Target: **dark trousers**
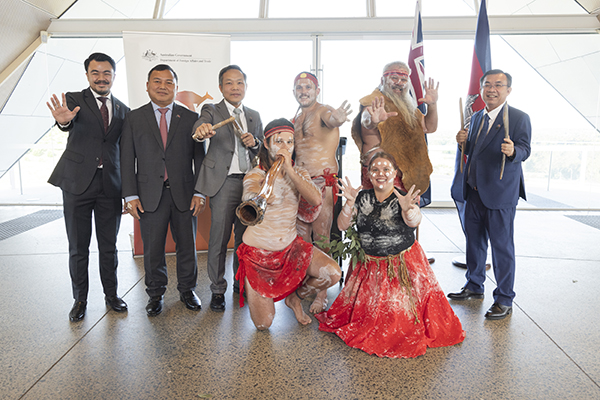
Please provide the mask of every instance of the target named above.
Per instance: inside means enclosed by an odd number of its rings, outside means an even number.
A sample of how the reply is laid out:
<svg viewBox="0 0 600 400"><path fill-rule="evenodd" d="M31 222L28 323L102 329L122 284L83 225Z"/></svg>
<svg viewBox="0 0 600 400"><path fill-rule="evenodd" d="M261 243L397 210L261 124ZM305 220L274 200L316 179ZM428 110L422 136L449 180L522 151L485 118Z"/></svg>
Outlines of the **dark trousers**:
<svg viewBox="0 0 600 400"><path fill-rule="evenodd" d="M170 189L164 187L158 208L153 212L145 212L140 214L140 227L144 250L144 261L146 292L150 297L159 296L165 293L168 280L165 252L165 248L168 229L170 224L173 238L176 245L176 267L178 284L177 289L181 292L195 289L197 282L197 268L195 242L196 226L196 219L189 210L183 212L179 211L173 202Z"/></svg>
<svg viewBox="0 0 600 400"><path fill-rule="evenodd" d="M74 299L78 301L86 301L89 289L88 267L89 263L89 249L92 232L92 213L94 217L95 229L99 252L99 264L100 276L105 296L115 296L117 292L117 268L118 262L116 242L121 219L121 198L107 197L104 193L102 179L102 169L98 169L89 187L80 195L76 195L63 191L63 198L64 216L69 246L69 267Z"/></svg>
<svg viewBox="0 0 600 400"><path fill-rule="evenodd" d="M480 293L484 293L484 282L486 278L486 261L488 245L488 238L492 249L492 263L497 286L493 293L495 301L503 305L512 306L512 302L515 296L514 288L515 270L514 223L516 207L496 210L485 208L477 191L471 190L466 201L465 217L466 251L467 270L466 275L467 283L465 287L470 290Z"/></svg>
<svg viewBox="0 0 600 400"><path fill-rule="evenodd" d="M211 282L210 288L213 293L224 294L227 288L227 283L224 278L225 272L225 263L227 251L227 245L231 236L232 228L234 229L234 249L233 272L234 278L237 272L239 264L238 258L235 251L242 242L242 238L246 228L237 217L235 213L236 208L241 202L243 190L243 176L229 176L226 179L223 185L217 194L210 198L211 222L209 245L207 259L207 265L208 275Z"/></svg>

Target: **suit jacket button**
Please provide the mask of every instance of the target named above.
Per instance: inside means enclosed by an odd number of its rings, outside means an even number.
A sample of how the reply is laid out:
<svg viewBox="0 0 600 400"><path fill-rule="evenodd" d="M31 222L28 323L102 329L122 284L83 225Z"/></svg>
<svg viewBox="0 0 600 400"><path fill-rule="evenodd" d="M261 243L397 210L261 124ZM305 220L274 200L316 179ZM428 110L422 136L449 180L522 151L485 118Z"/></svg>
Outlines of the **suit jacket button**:
<svg viewBox="0 0 600 400"><path fill-rule="evenodd" d="M98 162L101 160L99 159L101 158L97 157L96 156L95 161L99 161Z"/></svg>

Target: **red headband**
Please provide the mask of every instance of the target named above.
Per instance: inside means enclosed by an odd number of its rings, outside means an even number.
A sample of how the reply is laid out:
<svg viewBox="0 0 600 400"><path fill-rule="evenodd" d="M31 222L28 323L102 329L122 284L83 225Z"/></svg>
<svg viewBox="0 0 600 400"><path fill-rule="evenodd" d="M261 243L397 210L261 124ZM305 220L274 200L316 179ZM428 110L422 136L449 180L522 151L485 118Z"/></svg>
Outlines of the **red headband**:
<svg viewBox="0 0 600 400"><path fill-rule="evenodd" d="M402 70L395 69L393 70L388 70L382 75L385 77L390 75L395 74L408 77L408 73L406 71Z"/></svg>
<svg viewBox="0 0 600 400"><path fill-rule="evenodd" d="M316 77L311 74L304 72L299 73L294 80L294 86L298 80L301 79L308 79L312 81L318 89L318 87L319 85L317 80Z"/></svg>
<svg viewBox="0 0 600 400"><path fill-rule="evenodd" d="M284 125L282 126L278 126L274 127L269 130L264 134L264 138L267 139L272 136L276 133L285 132L289 132L293 134L294 134L294 130L293 128L289 126Z"/></svg>

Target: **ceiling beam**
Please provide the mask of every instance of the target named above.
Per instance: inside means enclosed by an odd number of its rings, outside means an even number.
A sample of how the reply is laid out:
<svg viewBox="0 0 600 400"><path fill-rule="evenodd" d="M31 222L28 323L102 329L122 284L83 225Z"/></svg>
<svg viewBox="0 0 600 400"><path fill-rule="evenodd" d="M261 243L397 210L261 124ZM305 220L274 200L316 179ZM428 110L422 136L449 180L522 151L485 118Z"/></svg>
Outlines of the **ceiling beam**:
<svg viewBox="0 0 600 400"><path fill-rule="evenodd" d="M121 37L123 31L227 34L233 36L254 36L261 37L273 35L301 36L319 34L331 36L373 36L410 36L413 28L414 17L401 18L349 18L297 19L166 19L159 20L145 19L53 19L47 31L53 37ZM504 35L519 34L555 34L600 33L600 22L597 15L583 15L505 16L489 16L491 33ZM476 27L476 17L423 17L423 29L425 37L444 36L472 38Z"/></svg>

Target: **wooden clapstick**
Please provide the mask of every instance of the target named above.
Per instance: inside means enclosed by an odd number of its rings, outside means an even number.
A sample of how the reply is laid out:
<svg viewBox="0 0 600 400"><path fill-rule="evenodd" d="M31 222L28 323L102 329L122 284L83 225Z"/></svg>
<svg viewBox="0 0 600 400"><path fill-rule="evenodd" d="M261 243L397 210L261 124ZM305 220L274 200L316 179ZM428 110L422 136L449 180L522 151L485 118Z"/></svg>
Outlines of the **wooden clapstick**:
<svg viewBox="0 0 600 400"><path fill-rule="evenodd" d="M218 123L214 125L213 125L212 129L215 130L236 120L234 116L231 116L231 117Z"/></svg>
<svg viewBox="0 0 600 400"><path fill-rule="evenodd" d="M212 126L212 130L215 130L223 126L233 122L235 121L235 117L233 116L230 117ZM193 133L192 137L195 141L199 142L202 141L198 139L197 135L197 131Z"/></svg>

